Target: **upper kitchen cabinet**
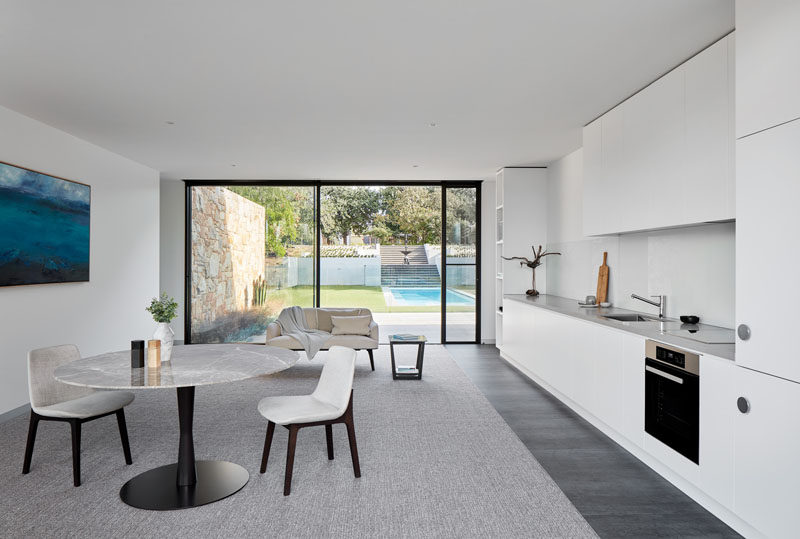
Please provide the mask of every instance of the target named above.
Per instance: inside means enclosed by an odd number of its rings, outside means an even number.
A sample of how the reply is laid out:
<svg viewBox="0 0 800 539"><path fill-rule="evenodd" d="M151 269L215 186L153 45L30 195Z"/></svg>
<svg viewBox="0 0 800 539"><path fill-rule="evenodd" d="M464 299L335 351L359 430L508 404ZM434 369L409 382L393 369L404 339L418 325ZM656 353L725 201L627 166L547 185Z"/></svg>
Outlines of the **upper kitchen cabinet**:
<svg viewBox="0 0 800 539"><path fill-rule="evenodd" d="M671 71L584 128L584 235L597 235L623 233L733 219L735 215L734 179L733 35L729 35Z"/></svg>
<svg viewBox="0 0 800 539"><path fill-rule="evenodd" d="M795 51L800 50L800 3L796 0L737 0L735 5L738 49L736 61L736 136L741 137L800 117L800 76Z"/></svg>

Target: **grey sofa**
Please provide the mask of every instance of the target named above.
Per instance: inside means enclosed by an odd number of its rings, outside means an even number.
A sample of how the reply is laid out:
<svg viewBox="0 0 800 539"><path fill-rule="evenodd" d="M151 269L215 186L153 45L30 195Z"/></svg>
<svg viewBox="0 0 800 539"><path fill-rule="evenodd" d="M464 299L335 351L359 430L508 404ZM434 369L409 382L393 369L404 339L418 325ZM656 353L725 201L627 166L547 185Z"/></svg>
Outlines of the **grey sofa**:
<svg viewBox="0 0 800 539"><path fill-rule="evenodd" d="M378 349L379 333L379 327L372 319L369 326L370 335L332 335L325 343L322 349L327 350L333 346L342 346L358 350L367 350L372 370L374 371L374 363L373 350ZM366 308L303 308L307 323L309 327L331 333L333 327L331 316L359 316L368 315L372 317L371 311ZM274 322L268 325L266 332L266 345L276 346L293 350L303 350L301 343L289 335L282 335L280 326Z"/></svg>

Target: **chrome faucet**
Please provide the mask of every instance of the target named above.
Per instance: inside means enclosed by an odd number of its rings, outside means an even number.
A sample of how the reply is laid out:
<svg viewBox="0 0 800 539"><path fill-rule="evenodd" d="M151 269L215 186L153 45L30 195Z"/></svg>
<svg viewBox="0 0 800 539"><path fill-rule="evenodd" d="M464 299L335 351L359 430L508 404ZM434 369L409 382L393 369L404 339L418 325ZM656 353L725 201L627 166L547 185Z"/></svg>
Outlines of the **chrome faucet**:
<svg viewBox="0 0 800 539"><path fill-rule="evenodd" d="M658 301L654 301L640 296L636 294L631 294L631 298L640 300L647 303L659 308L659 318L662 319L665 317L665 311L666 295L656 295L650 296L654 298L658 298Z"/></svg>

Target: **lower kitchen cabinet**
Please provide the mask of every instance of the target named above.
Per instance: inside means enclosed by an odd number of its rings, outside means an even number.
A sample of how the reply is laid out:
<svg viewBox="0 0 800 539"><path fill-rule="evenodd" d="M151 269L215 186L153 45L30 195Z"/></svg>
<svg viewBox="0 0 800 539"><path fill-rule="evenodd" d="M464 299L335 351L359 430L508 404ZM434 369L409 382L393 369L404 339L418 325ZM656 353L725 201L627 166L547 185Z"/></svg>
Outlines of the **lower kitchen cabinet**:
<svg viewBox="0 0 800 539"><path fill-rule="evenodd" d="M734 509L734 432L736 416L736 385L735 376L737 367L732 361L708 355L702 355L700 365L700 460L699 479L701 489L729 509Z"/></svg>
<svg viewBox="0 0 800 539"><path fill-rule="evenodd" d="M800 430L798 418L800 407L800 384L737 366L735 376L738 397L746 399L749 409L745 413L735 412L735 511L743 519L768 537L797 537L800 533ZM730 407L737 407L737 401L733 400Z"/></svg>
<svg viewBox="0 0 800 539"><path fill-rule="evenodd" d="M621 389L622 401L622 422L620 426L620 433L639 447L643 447L644 433L645 381L644 361L645 353L645 338L640 336L631 334L622 334L622 354L621 358L622 370L622 385Z"/></svg>
<svg viewBox="0 0 800 539"><path fill-rule="evenodd" d="M705 354L700 359L699 435L699 464L694 463L644 431L645 389L645 337L515 301L505 301L503 356L517 364L579 413L599 426L618 441L624 438L638 449L630 449L649 464L656 460L674 476L678 476L708 500L712 500L768 536L788 536L788 530L800 531L800 496L796 487L800 484L800 430L795 415L800 408L800 385L739 367L733 361ZM753 405L750 414L740 414L735 406L738 395L745 395Z"/></svg>

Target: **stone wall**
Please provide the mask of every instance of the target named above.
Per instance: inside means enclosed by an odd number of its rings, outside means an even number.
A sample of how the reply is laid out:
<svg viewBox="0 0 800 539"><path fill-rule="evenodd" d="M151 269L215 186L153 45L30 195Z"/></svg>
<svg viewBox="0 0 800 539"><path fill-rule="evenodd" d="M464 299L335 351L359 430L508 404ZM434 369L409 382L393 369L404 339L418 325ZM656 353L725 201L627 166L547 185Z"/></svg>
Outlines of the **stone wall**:
<svg viewBox="0 0 800 539"><path fill-rule="evenodd" d="M254 280L264 276L265 254L265 208L223 187L192 187L192 308L192 332L202 331L223 315L245 310L251 306Z"/></svg>

